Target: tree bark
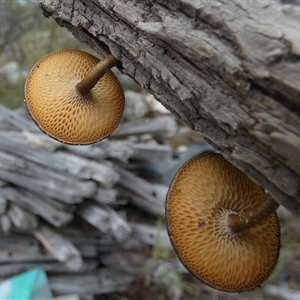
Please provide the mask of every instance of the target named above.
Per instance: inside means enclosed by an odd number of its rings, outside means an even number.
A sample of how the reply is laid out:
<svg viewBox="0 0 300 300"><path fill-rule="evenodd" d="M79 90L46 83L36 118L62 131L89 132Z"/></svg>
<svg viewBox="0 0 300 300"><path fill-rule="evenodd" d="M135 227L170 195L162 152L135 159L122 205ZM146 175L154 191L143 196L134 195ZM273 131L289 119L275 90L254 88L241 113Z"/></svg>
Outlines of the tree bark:
<svg viewBox="0 0 300 300"><path fill-rule="evenodd" d="M39 0L44 15L52 18L72 32L77 39L87 44L98 53L105 56L111 53L122 62L121 71L135 79L138 84L149 92L179 119L202 136L231 162L246 173L249 177L262 186L281 204L300 217L300 13L299 1L286 1L282 0L262 1L216 0L212 1L184 0Z"/></svg>

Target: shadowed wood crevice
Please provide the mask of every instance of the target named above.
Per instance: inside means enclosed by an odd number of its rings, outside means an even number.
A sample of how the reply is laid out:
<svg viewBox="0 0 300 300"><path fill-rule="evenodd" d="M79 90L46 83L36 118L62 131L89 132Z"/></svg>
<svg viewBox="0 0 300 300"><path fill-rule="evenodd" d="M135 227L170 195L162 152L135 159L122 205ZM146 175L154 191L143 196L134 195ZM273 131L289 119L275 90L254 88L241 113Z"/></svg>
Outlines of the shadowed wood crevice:
<svg viewBox="0 0 300 300"><path fill-rule="evenodd" d="M300 84L300 7L295 3L286 3L279 1L268 2L214 1L178 0L174 1L161 0L157 1L91 0L39 0L44 15L55 19L61 26L65 26L79 40L87 44L101 55L113 54L122 64L122 72L135 79L137 83L151 93L178 118L195 130L217 149L231 162L244 171L256 182L264 187L278 202L300 216L300 162L299 158L300 142Z"/></svg>

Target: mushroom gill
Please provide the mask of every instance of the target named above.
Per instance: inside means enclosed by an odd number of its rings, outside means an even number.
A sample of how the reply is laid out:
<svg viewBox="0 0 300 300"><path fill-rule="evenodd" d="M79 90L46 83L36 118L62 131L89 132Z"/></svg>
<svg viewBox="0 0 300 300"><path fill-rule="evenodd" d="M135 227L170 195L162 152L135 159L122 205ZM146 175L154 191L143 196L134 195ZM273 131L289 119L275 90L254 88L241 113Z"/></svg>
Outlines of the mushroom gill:
<svg viewBox="0 0 300 300"><path fill-rule="evenodd" d="M103 72L93 72L103 61L88 53L76 50L62 50L47 55L37 62L28 75L25 86L25 102L32 118L41 130L53 138L67 144L91 144L103 139L109 135L117 126L122 118L124 107L124 93L121 85L115 75L109 69L106 64ZM88 88L84 88L91 80L84 80L84 78L90 78L89 73L98 73L98 77L94 78ZM111 60L111 56L109 68L116 64L116 60ZM82 82L86 84L82 85L75 86ZM80 92L84 89L84 93Z"/></svg>
<svg viewBox="0 0 300 300"><path fill-rule="evenodd" d="M238 292L250 290L262 284L272 272L278 260L280 245L280 229L276 212L272 213L259 223L238 233L234 232L227 223L230 215L238 215L265 201L267 196L263 188L255 184L241 171L225 160L220 154L211 153L197 156L186 163L178 172L172 182L167 195L166 206L166 219L169 236L173 246L184 266L202 282L216 289L228 292Z"/></svg>

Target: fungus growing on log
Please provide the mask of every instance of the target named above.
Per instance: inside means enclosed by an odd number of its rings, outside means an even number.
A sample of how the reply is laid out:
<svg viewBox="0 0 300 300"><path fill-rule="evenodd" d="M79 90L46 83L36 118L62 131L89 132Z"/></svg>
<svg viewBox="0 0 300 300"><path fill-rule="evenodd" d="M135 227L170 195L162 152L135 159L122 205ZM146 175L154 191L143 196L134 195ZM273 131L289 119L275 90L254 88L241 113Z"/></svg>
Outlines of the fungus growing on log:
<svg viewBox="0 0 300 300"><path fill-rule="evenodd" d="M278 260L280 248L280 227L276 212L278 205L263 189L252 181L241 171L225 160L220 154L212 153L207 153L195 157L185 163L175 176L168 191L166 203L166 218L168 233L173 246L179 258L186 268L201 281L216 289L228 292L239 292L251 290L260 285L267 279L274 269Z"/></svg>
<svg viewBox="0 0 300 300"><path fill-rule="evenodd" d="M119 63L111 54L101 61L93 55L82 51L74 50L62 50L47 55L37 62L28 75L25 85L25 102L30 115L41 130L51 137L61 142L68 144L89 144L94 143L103 139L110 135L120 122L122 118L124 109L124 94L122 86L116 77L110 69Z"/></svg>

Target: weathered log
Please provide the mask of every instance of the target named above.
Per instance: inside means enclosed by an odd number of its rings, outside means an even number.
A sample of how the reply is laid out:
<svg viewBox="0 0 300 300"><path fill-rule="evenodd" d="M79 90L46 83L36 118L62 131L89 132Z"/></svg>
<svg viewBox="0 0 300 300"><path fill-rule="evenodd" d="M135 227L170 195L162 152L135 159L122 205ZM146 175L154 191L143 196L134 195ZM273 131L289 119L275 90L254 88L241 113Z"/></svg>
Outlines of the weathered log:
<svg viewBox="0 0 300 300"><path fill-rule="evenodd" d="M167 231L164 227L159 229L154 226L149 225L147 224L137 223L135 224L131 224L131 225L133 229L133 235L143 242L148 245L154 246L158 246L162 248L172 249L172 247L170 241L168 237Z"/></svg>
<svg viewBox="0 0 300 300"><path fill-rule="evenodd" d="M116 201L118 194L119 193L117 189L113 188L110 188L112 189L98 187L95 195L93 195L92 199L101 204L114 204Z"/></svg>
<svg viewBox="0 0 300 300"><path fill-rule="evenodd" d="M78 203L83 201L83 197L88 197L95 193L96 189L96 182L80 180L79 178L67 173L52 169L46 169L40 165L12 155L4 152L0 152L0 178L5 181L9 182L39 194L68 203Z"/></svg>
<svg viewBox="0 0 300 300"><path fill-rule="evenodd" d="M119 242L123 241L131 234L132 230L126 220L118 213L114 209L107 205L99 205L91 203L85 202L78 206L77 210L77 214L79 215L92 225L94 226L102 232L106 232L110 229L115 239Z"/></svg>
<svg viewBox="0 0 300 300"><path fill-rule="evenodd" d="M0 191L5 198L10 201L18 204L19 206L40 216L45 220L56 227L60 227L69 223L73 218L72 214L61 209L57 208L52 205L51 199L44 196L31 193L24 189L18 188L5 187L5 188L0 189Z"/></svg>
<svg viewBox="0 0 300 300"><path fill-rule="evenodd" d="M44 261L40 262L22 262L6 263L0 264L0 278L7 278L15 275L30 269L38 267L43 268L47 273L52 274L52 273L59 274L67 274L73 272L66 265L57 261ZM98 261L94 260L84 260L81 269L78 271L76 271L76 274L92 272L96 270L98 266Z"/></svg>
<svg viewBox="0 0 300 300"><path fill-rule="evenodd" d="M38 132L40 131L35 124L18 114L15 114L14 112L7 108L2 105L0 105L0 116L1 114L0 121L0 128L3 129L8 129L17 128L20 130L28 130L34 132Z"/></svg>
<svg viewBox="0 0 300 300"><path fill-rule="evenodd" d="M176 129L176 123L173 117L165 115L167 116L161 116L153 118L138 120L124 123L114 131L111 135L113 137L124 137L132 135L137 135L150 134L157 137L171 137L175 135Z"/></svg>
<svg viewBox="0 0 300 300"><path fill-rule="evenodd" d="M127 251L123 249L120 251L116 251L108 253L101 254L100 260L102 264L106 267L110 269L116 270L130 274L134 275L138 274L142 274L147 272L146 267L145 267L148 262L147 252L143 249L140 251L136 249L131 251Z"/></svg>
<svg viewBox="0 0 300 300"><path fill-rule="evenodd" d="M1 195L0 198L0 215L4 213L6 211L7 203L7 199ZM1 187L0 189L1 191Z"/></svg>
<svg viewBox="0 0 300 300"><path fill-rule="evenodd" d="M11 220L7 214L3 214L1 215L0 216L0 224L2 232L5 235L9 235L11 227L12 227L12 223Z"/></svg>
<svg viewBox="0 0 300 300"><path fill-rule="evenodd" d="M110 229L115 239L120 243L127 239L130 234L132 233L132 229L126 220L117 212L111 207L107 205L106 204L105 209L109 214L110 220Z"/></svg>
<svg viewBox="0 0 300 300"><path fill-rule="evenodd" d="M171 146L167 145L161 145L155 142L149 143L136 143L132 145L133 149L134 149L134 153L131 158L138 159L142 159L151 161L155 160L164 161L164 162L170 160L172 157L173 151Z"/></svg>
<svg viewBox="0 0 300 300"><path fill-rule="evenodd" d="M134 276L116 271L108 270L110 269L101 268L96 272L92 274L86 275L69 275L61 276L63 275L53 276L49 276L50 285L53 292L61 294L74 293L82 295L105 294L115 292L119 292L123 291L127 289L134 279Z"/></svg>
<svg viewBox="0 0 300 300"><path fill-rule="evenodd" d="M130 1L116 0L38 0L44 15L52 18L72 32L77 39L86 43L97 52L104 56L111 53L122 62L121 71L133 78L176 116L201 135L230 161L245 172L255 181L266 189L281 204L300 216L300 161L298 157L300 150L300 84L300 8L295 1L247 1L231 0L227 1L173 0Z"/></svg>
<svg viewBox="0 0 300 300"><path fill-rule="evenodd" d="M34 214L24 210L17 205L12 203L9 206L8 211L8 215L10 218L14 226L19 229L26 230L34 230L38 225L38 221L39 223L38 217Z"/></svg>
<svg viewBox="0 0 300 300"><path fill-rule="evenodd" d="M129 203L145 212L146 212L155 216L163 216L165 213L164 204L162 200L159 204L157 201L158 200L153 197L149 196L140 196L131 191L125 190L124 190L123 194L127 194L126 195L129 199Z"/></svg>
<svg viewBox="0 0 300 300"><path fill-rule="evenodd" d="M106 211L98 205L91 203L87 203L86 201L77 207L76 213L89 223L99 230L99 231L104 233L108 231L110 228L110 221L108 212Z"/></svg>
<svg viewBox="0 0 300 300"><path fill-rule="evenodd" d="M272 297L279 297L282 299L287 300L291 299L296 300L300 300L300 292L296 290L291 289L287 287L280 287L273 285L266 285L264 288L264 290L266 294L271 296Z"/></svg>
<svg viewBox="0 0 300 300"><path fill-rule="evenodd" d="M81 269L83 263L81 255L78 249L74 246L72 242L68 240L66 236L63 236L59 233L50 228L49 226L40 224L38 228L33 231L33 233L35 236L43 245L57 260L65 263L70 269L76 271Z"/></svg>
<svg viewBox="0 0 300 300"><path fill-rule="evenodd" d="M43 251L41 246L39 242L33 237L22 234L15 234L8 236L1 236L0 243L0 263L20 262L24 262L53 261L53 256L49 253L47 251Z"/></svg>
<svg viewBox="0 0 300 300"><path fill-rule="evenodd" d="M116 169L120 175L120 180L118 184L133 194L134 194L138 197L131 197L132 203L141 208L148 210L148 212L153 212L159 214L164 214L164 206L165 198L168 188L168 187L163 185L157 184L153 184L143 179L119 166L115 165ZM151 206L153 207L151 210Z"/></svg>
<svg viewBox="0 0 300 300"><path fill-rule="evenodd" d="M104 164L94 161L72 154L58 151L50 154L48 151L31 147L24 143L15 141L2 137L0 140L0 149L9 153L30 161L37 163L50 169L55 169L64 172L86 179L93 179L108 187L113 186L118 180L118 175L108 163Z"/></svg>

